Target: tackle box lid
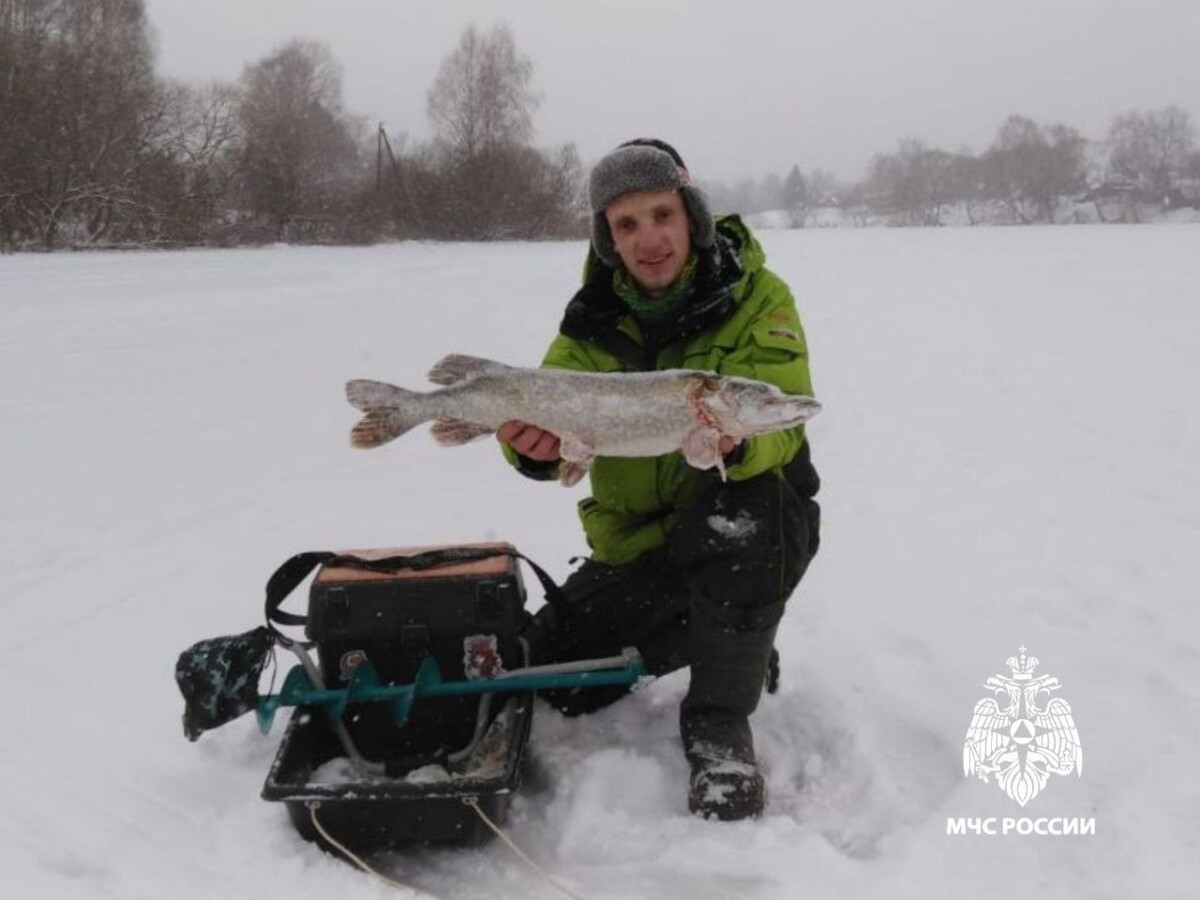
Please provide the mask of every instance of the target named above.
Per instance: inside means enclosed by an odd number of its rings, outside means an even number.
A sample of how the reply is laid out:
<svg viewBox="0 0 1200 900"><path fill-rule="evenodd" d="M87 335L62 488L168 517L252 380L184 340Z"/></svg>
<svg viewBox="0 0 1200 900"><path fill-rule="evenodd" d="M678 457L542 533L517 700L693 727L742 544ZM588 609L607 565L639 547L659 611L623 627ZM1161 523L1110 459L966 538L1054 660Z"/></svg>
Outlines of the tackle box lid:
<svg viewBox="0 0 1200 900"><path fill-rule="evenodd" d="M422 570L402 569L391 572L381 572L346 567L322 566L314 581L314 586L334 583L459 578L502 578L516 571L516 561L512 556L498 555L493 557L438 566ZM473 543L362 549L337 551L341 554L372 560L399 555L408 556L440 549L496 549L515 550L514 546L506 542Z"/></svg>

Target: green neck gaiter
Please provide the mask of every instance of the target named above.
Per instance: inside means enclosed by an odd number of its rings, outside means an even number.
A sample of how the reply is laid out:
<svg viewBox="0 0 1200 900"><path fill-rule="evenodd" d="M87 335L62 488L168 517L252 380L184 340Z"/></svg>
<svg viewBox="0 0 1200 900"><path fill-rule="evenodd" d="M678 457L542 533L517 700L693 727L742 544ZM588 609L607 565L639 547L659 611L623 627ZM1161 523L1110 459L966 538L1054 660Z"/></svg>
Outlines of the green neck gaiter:
<svg viewBox="0 0 1200 900"><path fill-rule="evenodd" d="M652 323L660 323L671 319L685 306L694 286L698 257L693 251L677 279L656 298L645 295L626 271L620 268L614 271L612 286L617 296L626 303L639 320Z"/></svg>

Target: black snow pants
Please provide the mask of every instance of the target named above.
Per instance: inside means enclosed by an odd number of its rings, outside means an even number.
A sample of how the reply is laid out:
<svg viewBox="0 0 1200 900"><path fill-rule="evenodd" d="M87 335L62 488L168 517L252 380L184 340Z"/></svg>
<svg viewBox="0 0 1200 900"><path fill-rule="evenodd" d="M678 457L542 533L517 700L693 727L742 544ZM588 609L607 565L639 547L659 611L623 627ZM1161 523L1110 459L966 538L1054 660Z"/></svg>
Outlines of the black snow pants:
<svg viewBox="0 0 1200 900"><path fill-rule="evenodd" d="M648 674L662 675L696 662L725 664L709 657L720 656L730 634L767 634L767 651L787 601L819 548L820 508L812 498L820 485L805 445L795 461L783 470L738 482L725 482L708 473L693 505L679 512L664 545L625 565L612 566L587 560L562 585L570 612L565 621L547 606L538 612L529 635L535 664L614 656L626 645L639 648ZM544 697L566 715L581 714L609 704L629 691L625 686L544 692ZM757 686L745 686L756 704L762 677L761 666L748 676L759 680Z"/></svg>

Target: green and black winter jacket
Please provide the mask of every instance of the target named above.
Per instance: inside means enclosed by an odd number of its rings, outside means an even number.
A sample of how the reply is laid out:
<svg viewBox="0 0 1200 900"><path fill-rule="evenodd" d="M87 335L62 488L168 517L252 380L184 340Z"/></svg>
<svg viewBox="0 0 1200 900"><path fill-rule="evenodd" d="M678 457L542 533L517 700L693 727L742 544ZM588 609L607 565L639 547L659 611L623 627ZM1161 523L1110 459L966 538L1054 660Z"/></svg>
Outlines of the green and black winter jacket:
<svg viewBox="0 0 1200 900"><path fill-rule="evenodd" d="M701 255L693 292L678 318L652 329L638 320L612 289L612 271L589 250L582 288L568 304L558 335L545 354L542 367L594 372L627 372L672 369L695 369L751 378L775 384L787 393L812 395L806 339L788 286L765 266L765 253L737 215L718 218L716 246ZM679 451L656 457L638 458L597 457L590 467L592 496L579 503L579 513L595 561L612 565L623 564L664 543L676 511L689 505L703 474L686 463ZM727 466L728 477L736 482L774 471L778 474L801 453L806 493L816 492L816 476L809 463L803 424L790 430L753 437L735 451ZM557 478L557 465L527 460L505 444L505 456L523 473L538 480Z"/></svg>

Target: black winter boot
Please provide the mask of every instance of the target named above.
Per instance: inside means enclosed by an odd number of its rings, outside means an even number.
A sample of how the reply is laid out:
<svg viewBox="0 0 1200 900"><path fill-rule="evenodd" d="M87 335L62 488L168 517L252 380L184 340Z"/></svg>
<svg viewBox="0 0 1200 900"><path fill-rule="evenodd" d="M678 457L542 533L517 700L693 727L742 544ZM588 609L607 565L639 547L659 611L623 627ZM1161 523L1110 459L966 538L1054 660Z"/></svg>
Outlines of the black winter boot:
<svg viewBox="0 0 1200 900"><path fill-rule="evenodd" d="M682 716L681 728L686 756L691 767L688 802L689 812L708 818L714 817L724 822L759 817L765 808L765 784L756 762L751 731L746 717L717 711Z"/></svg>
<svg viewBox="0 0 1200 900"><path fill-rule="evenodd" d="M681 707L681 733L685 754L690 765L689 809L692 813L728 822L762 815L766 799L764 781L756 760L748 717L756 707L765 683L776 627L742 633L692 625L690 634L693 656L689 692Z"/></svg>

